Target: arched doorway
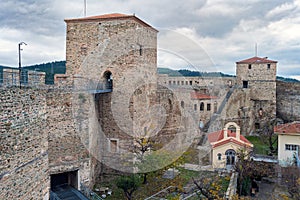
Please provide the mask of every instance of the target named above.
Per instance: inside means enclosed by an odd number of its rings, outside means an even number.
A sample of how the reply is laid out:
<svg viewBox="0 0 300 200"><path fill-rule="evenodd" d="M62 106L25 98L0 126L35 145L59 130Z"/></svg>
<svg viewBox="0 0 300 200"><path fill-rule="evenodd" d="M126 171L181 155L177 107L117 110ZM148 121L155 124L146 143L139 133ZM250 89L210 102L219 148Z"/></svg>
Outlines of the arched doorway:
<svg viewBox="0 0 300 200"><path fill-rule="evenodd" d="M112 89L113 87L113 80L112 73L109 71L105 71L103 75L103 76L105 80L105 89Z"/></svg>
<svg viewBox="0 0 300 200"><path fill-rule="evenodd" d="M227 169L231 169L232 167L235 163L235 158L236 152L232 149L230 149L225 152L226 158L226 167Z"/></svg>

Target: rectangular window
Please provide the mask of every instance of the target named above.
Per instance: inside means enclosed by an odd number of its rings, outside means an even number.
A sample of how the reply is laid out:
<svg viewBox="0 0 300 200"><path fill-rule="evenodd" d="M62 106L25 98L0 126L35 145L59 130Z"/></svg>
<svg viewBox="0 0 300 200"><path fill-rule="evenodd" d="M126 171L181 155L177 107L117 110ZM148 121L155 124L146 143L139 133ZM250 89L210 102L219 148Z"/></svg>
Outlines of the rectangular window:
<svg viewBox="0 0 300 200"><path fill-rule="evenodd" d="M248 81L243 81L243 88L248 88Z"/></svg>
<svg viewBox="0 0 300 200"><path fill-rule="evenodd" d="M255 123L255 129L260 129L260 123Z"/></svg>
<svg viewBox="0 0 300 200"><path fill-rule="evenodd" d="M194 104L194 110L197 111L197 104Z"/></svg>
<svg viewBox="0 0 300 200"><path fill-rule="evenodd" d="M177 81L177 85L180 85L180 81Z"/></svg>
<svg viewBox="0 0 300 200"><path fill-rule="evenodd" d="M173 84L176 85L176 81L173 81Z"/></svg>
<svg viewBox="0 0 300 200"><path fill-rule="evenodd" d="M252 69L250 68L252 67L250 63L248 66L248 69Z"/></svg>
<svg viewBox="0 0 300 200"><path fill-rule="evenodd" d="M109 152L115 153L118 152L118 139L109 139Z"/></svg>
<svg viewBox="0 0 300 200"><path fill-rule="evenodd" d="M173 82L169 81L169 85L173 84L171 83Z"/></svg>
<svg viewBox="0 0 300 200"><path fill-rule="evenodd" d="M210 111L211 109L211 104L209 103L207 103L207 111Z"/></svg>
<svg viewBox="0 0 300 200"><path fill-rule="evenodd" d="M184 81L181 81L181 85L184 85Z"/></svg>
<svg viewBox="0 0 300 200"><path fill-rule="evenodd" d="M285 144L285 150L292 151L297 151L298 149L298 145L289 144Z"/></svg>
<svg viewBox="0 0 300 200"><path fill-rule="evenodd" d="M186 81L186 85L188 85L188 81Z"/></svg>
<svg viewBox="0 0 300 200"><path fill-rule="evenodd" d="M267 69L270 69L271 65L272 64L267 64Z"/></svg>
<svg viewBox="0 0 300 200"><path fill-rule="evenodd" d="M188 82L191 84L189 85L192 85L192 81Z"/></svg>

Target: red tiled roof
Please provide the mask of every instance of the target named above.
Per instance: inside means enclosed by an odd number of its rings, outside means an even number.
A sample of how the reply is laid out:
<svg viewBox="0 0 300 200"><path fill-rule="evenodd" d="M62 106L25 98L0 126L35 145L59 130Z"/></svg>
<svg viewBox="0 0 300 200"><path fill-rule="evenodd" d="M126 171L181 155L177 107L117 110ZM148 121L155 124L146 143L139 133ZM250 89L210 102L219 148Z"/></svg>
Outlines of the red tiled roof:
<svg viewBox="0 0 300 200"><path fill-rule="evenodd" d="M91 16L82 18L74 19L75 20L88 20L103 19L108 19L119 18L132 16L133 15L129 15L117 13L110 13L112 14L107 14L95 16ZM74 20L72 19L66 19L69 20Z"/></svg>
<svg viewBox="0 0 300 200"><path fill-rule="evenodd" d="M300 121L295 121L295 122L284 124L278 125L274 127L274 132L278 134L282 134L295 135L293 134L297 135L300 134Z"/></svg>
<svg viewBox="0 0 300 200"><path fill-rule="evenodd" d="M72 22L77 22L94 21L102 21L107 20L124 19L132 19L147 27L149 27L158 32L158 31L148 24L135 16L136 15L129 15L117 13L110 13L112 14L107 14L95 16L85 17L81 18L67 19L63 20L67 23Z"/></svg>
<svg viewBox="0 0 300 200"><path fill-rule="evenodd" d="M277 61L269 60L266 58L268 57L264 58L257 57L254 57L240 61L236 62L236 64L246 64L261 63L277 63Z"/></svg>
<svg viewBox="0 0 300 200"><path fill-rule="evenodd" d="M221 130L216 132L210 133L208 135L208 139L210 143L215 143L211 145L213 148L219 146L220 146L227 143L232 142L241 146L247 145L248 146L252 146L252 143L246 139L243 135L240 135L240 140L242 141L238 141L236 138L236 133L229 130L228 131L228 139L224 140L224 130Z"/></svg>
<svg viewBox="0 0 300 200"><path fill-rule="evenodd" d="M191 99L196 100L194 99L198 100L211 99L216 99L219 97L214 96L206 95L208 94L203 94L196 92L191 92Z"/></svg>

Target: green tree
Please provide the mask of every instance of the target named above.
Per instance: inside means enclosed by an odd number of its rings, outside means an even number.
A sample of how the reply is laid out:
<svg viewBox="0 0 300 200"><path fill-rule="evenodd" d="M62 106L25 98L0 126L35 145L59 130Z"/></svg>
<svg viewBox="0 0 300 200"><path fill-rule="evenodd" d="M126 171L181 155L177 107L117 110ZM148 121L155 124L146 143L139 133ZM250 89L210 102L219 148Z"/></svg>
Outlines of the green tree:
<svg viewBox="0 0 300 200"><path fill-rule="evenodd" d="M141 177L137 174L131 174L133 175L126 176L122 176L118 178L116 184L118 188L122 189L127 199L127 200L131 200L134 192L135 191L140 187L142 181Z"/></svg>

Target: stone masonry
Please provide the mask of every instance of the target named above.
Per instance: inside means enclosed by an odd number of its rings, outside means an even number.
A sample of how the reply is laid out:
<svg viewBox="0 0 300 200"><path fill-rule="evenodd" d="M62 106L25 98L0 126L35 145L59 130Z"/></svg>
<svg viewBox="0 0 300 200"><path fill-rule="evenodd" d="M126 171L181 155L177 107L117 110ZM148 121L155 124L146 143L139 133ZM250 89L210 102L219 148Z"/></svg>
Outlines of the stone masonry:
<svg viewBox="0 0 300 200"><path fill-rule="evenodd" d="M192 142L204 134L199 128L200 119L206 123L211 122L211 127L218 128L229 121L234 121L241 127L242 133L249 134L254 132L263 116L268 114L271 118L277 116L287 121L300 119L299 98L299 84L276 83L276 61L255 57L251 60L237 61L237 77L209 79L157 76L157 30L133 15L112 14L86 18L65 20L67 24L66 53L67 74L55 76L55 85L38 87L30 85L20 88L16 85L0 85L0 199L48 199L53 177L68 172L72 177L76 172L78 180L71 180L73 186L80 190L81 184L91 187L105 175L113 173L132 172L136 170L134 166L135 157L131 150L136 139L149 138L155 140L157 151L174 153L173 160L181 155ZM192 99L190 94L195 91L217 97L205 99ZM112 91L102 93L107 82L113 86ZM205 111L199 111L201 103L205 103ZM41 81L44 74L39 74ZM208 104L212 108L207 110Z"/></svg>

